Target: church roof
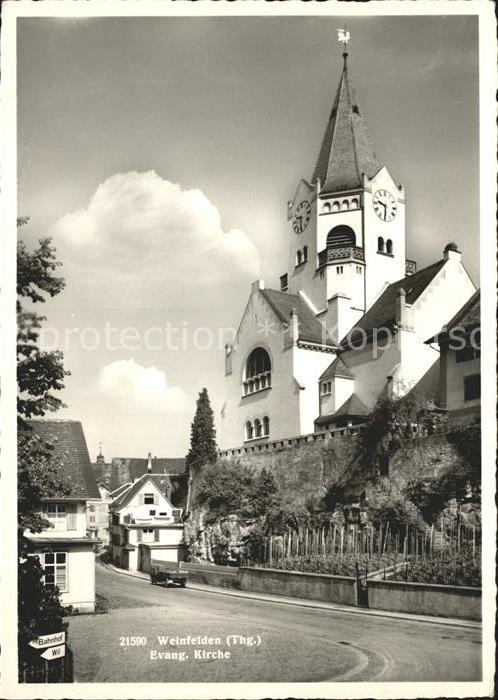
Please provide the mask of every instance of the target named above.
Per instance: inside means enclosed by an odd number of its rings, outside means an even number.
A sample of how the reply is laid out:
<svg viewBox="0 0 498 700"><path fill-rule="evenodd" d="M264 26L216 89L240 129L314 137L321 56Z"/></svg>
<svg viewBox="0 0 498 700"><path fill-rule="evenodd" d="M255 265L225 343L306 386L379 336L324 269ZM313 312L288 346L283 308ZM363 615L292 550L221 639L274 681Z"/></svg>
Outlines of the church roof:
<svg viewBox="0 0 498 700"><path fill-rule="evenodd" d="M354 376L349 368L345 363L341 356L337 356L321 376L319 380L331 379L337 376L339 377L354 378Z"/></svg>
<svg viewBox="0 0 498 700"><path fill-rule="evenodd" d="M379 169L368 133L364 116L360 108L350 79L347 61L347 54L345 53L342 73L312 178L313 183L320 179L322 193L354 189L362 186L362 174L372 177Z"/></svg>
<svg viewBox="0 0 498 700"><path fill-rule="evenodd" d="M318 425L330 422L336 418L342 417L365 417L369 415L371 411L369 410L357 395L354 392L335 413L327 415L321 416L314 422Z"/></svg>
<svg viewBox="0 0 498 700"><path fill-rule="evenodd" d="M437 334L426 341L427 344L439 342L446 340L450 331L458 327L463 329L468 333L480 326L480 290L477 290L472 296L460 309L443 329Z"/></svg>
<svg viewBox="0 0 498 700"><path fill-rule="evenodd" d="M289 324L292 310L296 309L298 320L298 336L299 340L322 345L334 346L334 342L326 330L324 326L301 296L264 288L261 293L282 323Z"/></svg>
<svg viewBox="0 0 498 700"><path fill-rule="evenodd" d="M60 466L60 473L71 485L71 492L61 498L70 499L101 499L94 476L82 425L79 421L60 419L32 419L25 421L35 434L45 442L53 446L53 456ZM51 495L55 498L59 494L55 493Z"/></svg>
<svg viewBox="0 0 498 700"><path fill-rule="evenodd" d="M392 328L396 320L396 301L398 292L402 287L406 293L406 303L413 304L428 286L444 265L446 261L443 259L389 285L348 334L341 342L342 346L348 348L351 342L354 346L355 330L364 331L367 335L375 328L379 329L383 327Z"/></svg>

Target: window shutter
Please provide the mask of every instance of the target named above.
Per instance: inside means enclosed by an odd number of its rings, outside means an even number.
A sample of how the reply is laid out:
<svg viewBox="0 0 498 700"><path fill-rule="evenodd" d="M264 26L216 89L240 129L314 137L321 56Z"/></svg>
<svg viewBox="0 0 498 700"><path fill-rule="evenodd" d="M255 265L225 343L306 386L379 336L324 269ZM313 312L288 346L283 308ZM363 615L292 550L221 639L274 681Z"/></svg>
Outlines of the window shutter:
<svg viewBox="0 0 498 700"><path fill-rule="evenodd" d="M139 505L144 505L144 495L145 494L141 493L139 495Z"/></svg>
<svg viewBox="0 0 498 700"><path fill-rule="evenodd" d="M67 530L77 530L76 511L76 504L66 504L67 520Z"/></svg>
<svg viewBox="0 0 498 700"><path fill-rule="evenodd" d="M141 542L142 540L142 530L140 529L138 530L137 531L137 542Z"/></svg>
<svg viewBox="0 0 498 700"><path fill-rule="evenodd" d="M159 533L160 535L159 529L155 529L154 532L154 540L155 542L159 542Z"/></svg>

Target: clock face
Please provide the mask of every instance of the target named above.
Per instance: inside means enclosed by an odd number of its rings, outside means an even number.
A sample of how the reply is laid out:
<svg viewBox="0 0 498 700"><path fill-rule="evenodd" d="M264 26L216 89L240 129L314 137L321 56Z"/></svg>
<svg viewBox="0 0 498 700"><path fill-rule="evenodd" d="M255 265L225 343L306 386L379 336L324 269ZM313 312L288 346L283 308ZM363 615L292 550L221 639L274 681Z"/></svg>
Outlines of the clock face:
<svg viewBox="0 0 498 700"><path fill-rule="evenodd" d="M382 220L387 222L391 221L395 218L397 211L397 204L395 199L386 189L380 189L375 192L372 199L373 208L378 217Z"/></svg>
<svg viewBox="0 0 498 700"><path fill-rule="evenodd" d="M293 217L292 222L293 229L296 234L302 233L306 228L310 219L311 215L311 205L309 201L303 199L297 207Z"/></svg>

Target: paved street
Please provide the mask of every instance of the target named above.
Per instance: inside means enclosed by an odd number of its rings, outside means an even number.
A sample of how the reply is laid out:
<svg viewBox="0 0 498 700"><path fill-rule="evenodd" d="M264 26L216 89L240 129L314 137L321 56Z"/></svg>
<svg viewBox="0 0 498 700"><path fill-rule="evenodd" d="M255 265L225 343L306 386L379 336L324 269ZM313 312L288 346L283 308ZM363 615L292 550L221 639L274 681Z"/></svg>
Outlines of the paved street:
<svg viewBox="0 0 498 700"><path fill-rule="evenodd" d="M75 655L75 680L81 682L214 682L367 681L475 681L480 679L481 630L476 629L294 606L211 593L190 588L164 588L105 569L99 564L97 568L97 591L107 598L110 609L108 614L70 618L69 641ZM132 637L146 638L146 645L133 645ZM159 643L158 636L175 638ZM181 643L189 634L192 644ZM251 640L251 644L241 643L240 637ZM238 639L227 640L228 635L239 635Z"/></svg>

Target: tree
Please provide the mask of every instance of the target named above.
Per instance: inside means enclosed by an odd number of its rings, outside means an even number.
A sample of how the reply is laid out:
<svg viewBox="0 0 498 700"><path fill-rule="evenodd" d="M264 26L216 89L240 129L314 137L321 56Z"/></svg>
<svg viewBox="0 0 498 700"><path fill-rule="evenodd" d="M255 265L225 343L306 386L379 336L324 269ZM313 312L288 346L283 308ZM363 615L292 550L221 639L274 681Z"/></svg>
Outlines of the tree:
<svg viewBox="0 0 498 700"><path fill-rule="evenodd" d="M33 416L39 417L62 406L62 401L53 394L64 387L63 378L70 373L64 370L61 352L46 352L39 348L39 333L44 318L33 309L34 305L45 302L47 297L53 297L64 288L64 279L54 274L61 263L57 261L50 239L42 239L34 250L29 253L24 242L19 241L17 248L17 370L18 396L18 639L20 660L29 657L30 653L27 643L39 633L64 629L62 618L66 611L60 602L58 588L46 588L42 580L43 573L37 558L29 556L30 542L24 535L25 530L38 533L51 525L40 515L43 498L70 493L70 485L61 477L60 465L53 455L53 446L40 438L26 421ZM18 219L18 227L27 223L27 219Z"/></svg>
<svg viewBox="0 0 498 700"><path fill-rule="evenodd" d="M215 438L214 415L211 407L207 389L203 388L199 395L197 402L196 412L191 427L190 449L186 458L186 465L189 470L198 469L204 465L209 464L215 464L217 457L217 447Z"/></svg>

